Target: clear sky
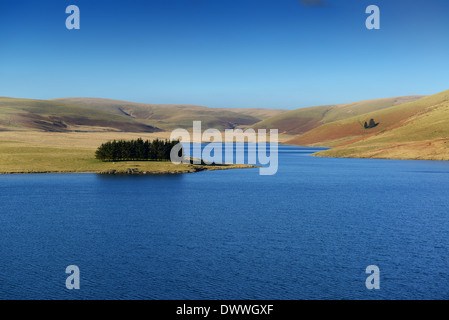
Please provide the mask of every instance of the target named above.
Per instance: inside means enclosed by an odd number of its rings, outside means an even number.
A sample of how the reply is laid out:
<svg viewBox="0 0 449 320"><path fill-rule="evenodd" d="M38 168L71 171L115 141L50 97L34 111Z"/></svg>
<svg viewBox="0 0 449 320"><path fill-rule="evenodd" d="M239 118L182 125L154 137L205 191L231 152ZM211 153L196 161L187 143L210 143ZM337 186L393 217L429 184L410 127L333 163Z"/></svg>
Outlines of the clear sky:
<svg viewBox="0 0 449 320"><path fill-rule="evenodd" d="M0 0L0 96L45 99L68 97L98 97L161 104L193 104L214 107L246 107L293 108L414 94L431 94L449 89L449 1L445 0L163 0L52 0ZM381 12L381 30L367 30L365 8L371 4L379 5ZM81 30L67 30L65 8L72 4L79 6L81 13Z"/></svg>

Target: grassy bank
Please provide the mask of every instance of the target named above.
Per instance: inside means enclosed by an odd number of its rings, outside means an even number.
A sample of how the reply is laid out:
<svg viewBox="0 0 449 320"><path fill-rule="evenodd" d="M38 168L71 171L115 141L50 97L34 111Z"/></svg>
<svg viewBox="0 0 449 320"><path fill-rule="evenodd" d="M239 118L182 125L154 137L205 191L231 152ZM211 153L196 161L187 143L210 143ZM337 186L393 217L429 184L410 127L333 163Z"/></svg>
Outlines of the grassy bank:
<svg viewBox="0 0 449 320"><path fill-rule="evenodd" d="M207 170L216 170L254 167L249 165L236 165L228 164L224 165L208 166L182 164L176 165L168 161L135 161L113 162L102 162L95 159L95 150L102 143L114 139L126 139L140 137L155 138L154 134L145 135L134 133L57 133L31 132L23 133L11 132L0 132L0 174L15 173L45 173L94 172L98 173L105 172L126 173L131 171L135 173L158 174L186 173ZM163 132L159 137L166 138Z"/></svg>
<svg viewBox="0 0 449 320"><path fill-rule="evenodd" d="M449 139L436 139L438 140L433 140L406 142L368 144L361 143L343 147L339 147L315 153L314 156L323 157L359 158L397 159L406 160L449 160Z"/></svg>

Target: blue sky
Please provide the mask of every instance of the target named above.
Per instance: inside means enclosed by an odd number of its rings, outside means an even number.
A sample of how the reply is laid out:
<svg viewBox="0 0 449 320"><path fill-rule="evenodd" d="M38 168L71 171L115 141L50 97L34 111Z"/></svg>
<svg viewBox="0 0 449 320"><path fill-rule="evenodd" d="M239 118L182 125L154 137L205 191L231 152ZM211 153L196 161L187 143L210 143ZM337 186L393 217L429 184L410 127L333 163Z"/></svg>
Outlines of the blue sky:
<svg viewBox="0 0 449 320"><path fill-rule="evenodd" d="M98 97L161 104L193 104L214 107L244 107L293 108L414 94L431 94L449 89L449 1L440 0L320 0L327 5L307 6L301 2L320 3L318 0L135 0L120 1L108 0L63 0L45 1L0 0L0 96L43 99L66 97ZM381 12L381 30L367 30L365 26L365 8L371 4L379 5ZM81 13L81 30L67 30L65 26L65 8L72 4L79 6Z"/></svg>

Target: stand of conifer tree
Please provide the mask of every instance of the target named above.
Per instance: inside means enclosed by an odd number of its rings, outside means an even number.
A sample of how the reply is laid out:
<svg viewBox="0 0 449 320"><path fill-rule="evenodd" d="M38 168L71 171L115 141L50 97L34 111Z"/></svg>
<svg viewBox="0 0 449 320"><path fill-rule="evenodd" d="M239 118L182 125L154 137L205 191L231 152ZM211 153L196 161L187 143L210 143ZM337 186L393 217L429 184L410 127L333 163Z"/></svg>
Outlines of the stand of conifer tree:
<svg viewBox="0 0 449 320"><path fill-rule="evenodd" d="M152 141L148 140L145 141L139 138L140 139L127 141L123 140L116 140L104 143L98 148L95 154L96 158L103 161L133 161L156 160L170 160L170 153L172 148L179 143L179 140L174 140L172 141L156 139Z"/></svg>
<svg viewBox="0 0 449 320"><path fill-rule="evenodd" d="M366 122L364 124L364 128L366 129L370 129L375 127L380 124L378 123L377 123L373 120L375 119L370 119L369 124Z"/></svg>

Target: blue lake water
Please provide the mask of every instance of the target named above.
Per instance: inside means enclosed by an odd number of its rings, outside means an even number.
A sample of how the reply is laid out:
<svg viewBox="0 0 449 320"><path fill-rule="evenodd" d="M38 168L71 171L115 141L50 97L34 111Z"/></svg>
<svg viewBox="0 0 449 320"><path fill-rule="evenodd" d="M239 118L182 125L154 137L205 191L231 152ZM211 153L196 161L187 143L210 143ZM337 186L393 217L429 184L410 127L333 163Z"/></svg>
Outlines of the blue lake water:
<svg viewBox="0 0 449 320"><path fill-rule="evenodd" d="M178 175L144 176L106 176L91 174L0 175L0 298L5 299L449 299L449 162L319 158L310 156L315 149L290 146L279 146L279 172L272 176L261 176L258 169L225 170ZM81 290L65 289L65 267L77 264L81 273ZM380 269L380 290L368 290L365 286L367 265L377 265Z"/></svg>

